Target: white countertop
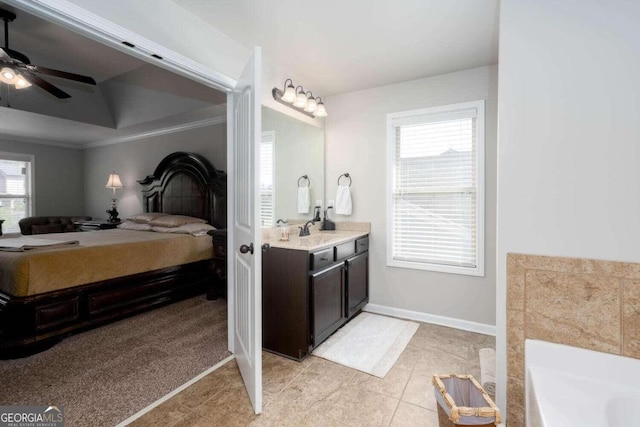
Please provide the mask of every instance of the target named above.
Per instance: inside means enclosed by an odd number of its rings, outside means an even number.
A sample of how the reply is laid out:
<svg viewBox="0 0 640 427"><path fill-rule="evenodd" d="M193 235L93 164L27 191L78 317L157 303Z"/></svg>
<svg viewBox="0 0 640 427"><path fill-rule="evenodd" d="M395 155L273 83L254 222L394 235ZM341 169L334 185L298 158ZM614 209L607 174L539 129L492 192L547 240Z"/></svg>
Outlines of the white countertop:
<svg viewBox="0 0 640 427"><path fill-rule="evenodd" d="M289 241L281 241L278 236L263 236L263 244L268 243L271 247L298 250L302 250L311 252L327 248L359 238L368 235L368 231L358 230L360 231L344 230L335 230L333 231L312 231L310 236L299 237L298 235L290 235Z"/></svg>

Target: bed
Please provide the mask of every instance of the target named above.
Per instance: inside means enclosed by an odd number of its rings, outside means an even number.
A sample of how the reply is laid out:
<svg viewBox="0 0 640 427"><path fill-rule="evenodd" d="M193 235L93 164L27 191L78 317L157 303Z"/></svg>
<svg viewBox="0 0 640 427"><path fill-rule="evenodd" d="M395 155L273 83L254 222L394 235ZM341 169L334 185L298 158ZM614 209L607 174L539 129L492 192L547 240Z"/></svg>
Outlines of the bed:
<svg viewBox="0 0 640 427"><path fill-rule="evenodd" d="M211 237L180 234L114 229L91 232L56 233L44 235L47 241L78 242L74 245L23 252L0 252L0 358L16 357L36 352L50 346L66 335L103 324L146 310L202 293L220 282L212 264L213 250ZM226 229L226 174L212 166L206 159L193 153L177 152L164 157L153 173L141 181L143 211L202 218L217 229Z"/></svg>

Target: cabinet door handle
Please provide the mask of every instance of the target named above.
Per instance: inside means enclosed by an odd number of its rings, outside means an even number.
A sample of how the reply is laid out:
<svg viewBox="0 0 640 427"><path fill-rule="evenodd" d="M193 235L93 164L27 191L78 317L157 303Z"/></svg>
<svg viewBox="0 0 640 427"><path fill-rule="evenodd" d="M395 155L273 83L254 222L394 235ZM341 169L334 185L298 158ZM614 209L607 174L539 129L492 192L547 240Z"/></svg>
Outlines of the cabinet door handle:
<svg viewBox="0 0 640 427"><path fill-rule="evenodd" d="M262 245L262 252L267 252L270 248L270 244L266 243Z"/></svg>

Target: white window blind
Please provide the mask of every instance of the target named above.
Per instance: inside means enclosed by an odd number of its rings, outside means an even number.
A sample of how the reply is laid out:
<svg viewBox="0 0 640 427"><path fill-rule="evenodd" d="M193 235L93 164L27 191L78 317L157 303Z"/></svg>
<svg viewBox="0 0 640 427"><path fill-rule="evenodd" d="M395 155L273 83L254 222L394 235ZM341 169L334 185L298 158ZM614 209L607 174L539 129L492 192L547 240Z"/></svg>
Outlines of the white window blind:
<svg viewBox="0 0 640 427"><path fill-rule="evenodd" d="M261 227L266 228L273 227L274 223L274 143L275 137L274 132L263 132L260 148L260 192L261 198L260 211Z"/></svg>
<svg viewBox="0 0 640 427"><path fill-rule="evenodd" d="M32 215L33 208L32 193L32 167L33 157L28 155L22 155L10 153L0 153L0 219L4 219L3 228L4 233L20 232L18 224L19 220Z"/></svg>
<svg viewBox="0 0 640 427"><path fill-rule="evenodd" d="M390 178L389 212L391 220L388 261L389 265L438 271L476 275L483 275L483 237L484 137L484 102L469 103L391 114L388 118L390 154Z"/></svg>

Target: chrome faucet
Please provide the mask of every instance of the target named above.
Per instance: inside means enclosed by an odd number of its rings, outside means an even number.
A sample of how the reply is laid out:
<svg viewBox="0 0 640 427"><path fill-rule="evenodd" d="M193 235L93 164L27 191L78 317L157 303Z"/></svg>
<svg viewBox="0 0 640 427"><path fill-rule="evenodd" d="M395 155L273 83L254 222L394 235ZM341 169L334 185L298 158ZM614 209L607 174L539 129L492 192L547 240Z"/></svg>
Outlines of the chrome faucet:
<svg viewBox="0 0 640 427"><path fill-rule="evenodd" d="M314 220L310 220L303 226L305 227L298 227L300 230L299 236L301 237L305 236L309 236L310 234L309 226L315 224L315 222Z"/></svg>

